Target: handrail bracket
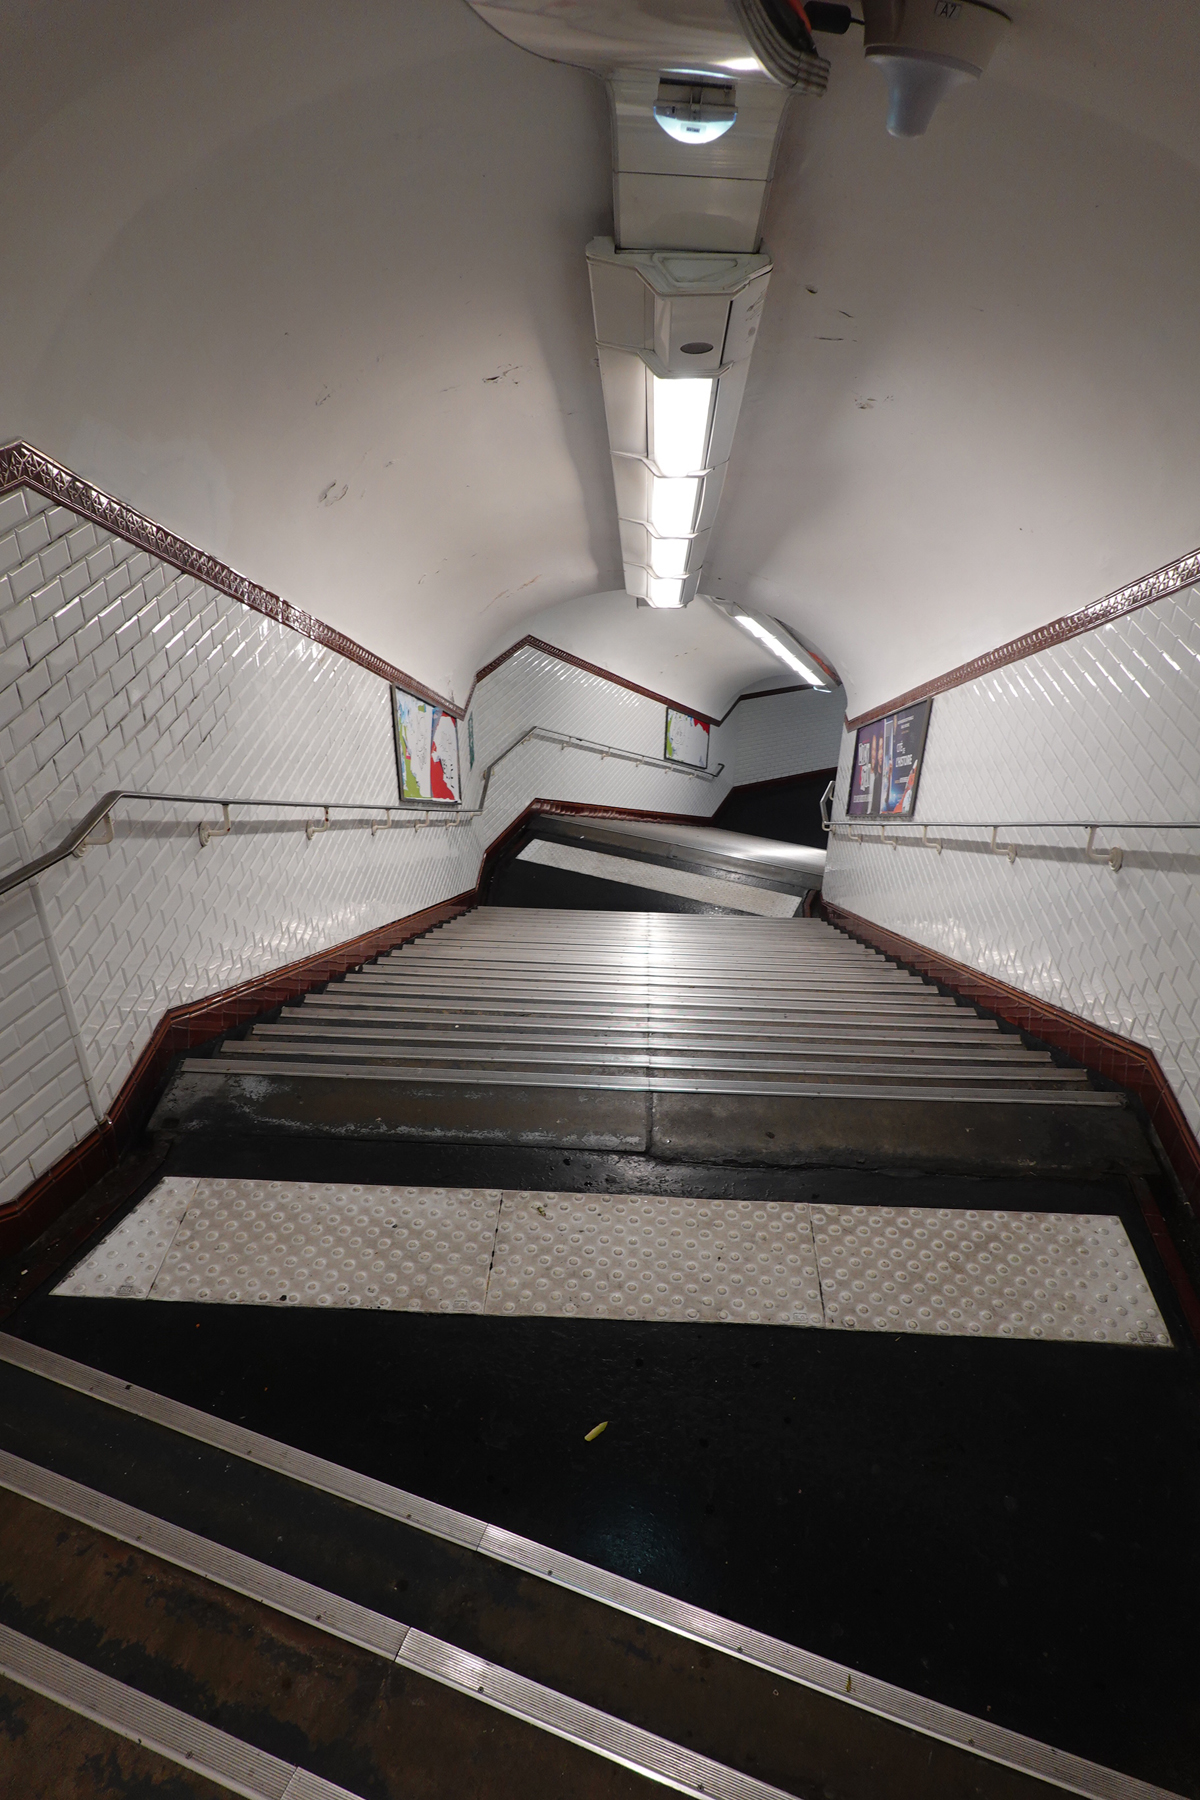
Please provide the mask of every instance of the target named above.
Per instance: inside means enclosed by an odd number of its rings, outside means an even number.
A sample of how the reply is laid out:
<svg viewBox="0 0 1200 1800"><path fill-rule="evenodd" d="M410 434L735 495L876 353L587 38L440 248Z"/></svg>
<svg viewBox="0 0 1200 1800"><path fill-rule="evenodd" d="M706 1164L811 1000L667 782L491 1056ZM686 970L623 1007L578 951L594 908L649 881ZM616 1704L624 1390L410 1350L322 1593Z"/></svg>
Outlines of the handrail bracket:
<svg viewBox="0 0 1200 1800"><path fill-rule="evenodd" d="M216 826L206 821L201 822L198 826L198 836L201 847L206 847L212 838L229 835L232 829L231 824L229 803L222 804L223 826Z"/></svg>
<svg viewBox="0 0 1200 1800"><path fill-rule="evenodd" d="M114 840L114 825L111 811L108 811L83 841L76 846L72 853L77 858L82 859L89 848L110 845ZM104 836L95 836L94 832L102 828L103 826Z"/></svg>
<svg viewBox="0 0 1200 1800"><path fill-rule="evenodd" d="M1100 827L1092 826L1088 828L1086 847L1084 853L1088 860L1107 863L1111 870L1115 872L1120 870L1123 864L1124 854L1123 848L1117 847L1094 849L1095 834Z"/></svg>

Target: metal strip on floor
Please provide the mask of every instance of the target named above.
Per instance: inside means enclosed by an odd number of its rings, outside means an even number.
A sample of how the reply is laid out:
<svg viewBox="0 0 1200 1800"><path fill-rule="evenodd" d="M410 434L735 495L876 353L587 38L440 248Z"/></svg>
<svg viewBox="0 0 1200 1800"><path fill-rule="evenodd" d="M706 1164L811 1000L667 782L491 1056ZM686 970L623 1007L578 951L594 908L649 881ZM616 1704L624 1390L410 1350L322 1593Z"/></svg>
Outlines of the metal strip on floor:
<svg viewBox="0 0 1200 1800"><path fill-rule="evenodd" d="M1120 1093L1066 1088L1041 1093L1032 1088L1015 1088L994 1092L981 1088L935 1088L856 1084L764 1083L696 1079L685 1081L652 1076L638 1080L602 1075L574 1075L559 1071L549 1074L533 1070L453 1069L360 1062L315 1064L281 1061L239 1062L236 1056L215 1055L207 1058L186 1058L181 1065L185 1073L218 1077L239 1076L257 1080L264 1075L288 1076L294 1079L376 1080L416 1086L467 1085L479 1088L506 1086L634 1092L738 1094L800 1098L982 1102L998 1104L1123 1107L1124 1097Z"/></svg>
<svg viewBox="0 0 1200 1800"><path fill-rule="evenodd" d="M200 1536L13 1455L0 1451L0 1486L212 1582L405 1667L662 1784L710 1800L789 1800L779 1789L418 1630L409 1627ZM267 1774L287 1773L289 1781L281 1795L294 1794L286 1764ZM259 1784L242 1790L257 1795L269 1791ZM137 1709L125 1701L125 1711L132 1719ZM325 1784L314 1792L341 1793ZM175 1757L195 1766L192 1754Z"/></svg>
<svg viewBox="0 0 1200 1800"><path fill-rule="evenodd" d="M469 1695L667 1787L704 1800L795 1800L782 1790L664 1739L414 1629L408 1635L397 1662L462 1693Z"/></svg>
<svg viewBox="0 0 1200 1800"><path fill-rule="evenodd" d="M0 1448L0 1487L157 1557L191 1573L391 1661L399 1654L408 1626L82 1484Z"/></svg>
<svg viewBox="0 0 1200 1800"><path fill-rule="evenodd" d="M7 1627L0 1624L0 1673L16 1682L248 1800L357 1800L349 1791L268 1754L192 1716L132 1688Z"/></svg>
<svg viewBox="0 0 1200 1800"><path fill-rule="evenodd" d="M524 1538L314 1456L1 1332L0 1361L333 1495L455 1543L772 1672L892 1722L1092 1800L1179 1800L1179 1796L856 1671Z"/></svg>

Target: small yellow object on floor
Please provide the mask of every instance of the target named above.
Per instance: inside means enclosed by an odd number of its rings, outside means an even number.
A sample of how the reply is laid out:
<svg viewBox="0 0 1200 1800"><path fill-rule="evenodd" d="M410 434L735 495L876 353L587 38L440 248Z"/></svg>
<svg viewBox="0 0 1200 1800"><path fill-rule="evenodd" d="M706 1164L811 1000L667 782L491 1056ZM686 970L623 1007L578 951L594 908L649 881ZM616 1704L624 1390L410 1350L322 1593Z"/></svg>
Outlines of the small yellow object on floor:
<svg viewBox="0 0 1200 1800"><path fill-rule="evenodd" d="M604 1421L597 1425L585 1435L585 1441L590 1442L596 1439L607 1429L608 1421Z"/></svg>

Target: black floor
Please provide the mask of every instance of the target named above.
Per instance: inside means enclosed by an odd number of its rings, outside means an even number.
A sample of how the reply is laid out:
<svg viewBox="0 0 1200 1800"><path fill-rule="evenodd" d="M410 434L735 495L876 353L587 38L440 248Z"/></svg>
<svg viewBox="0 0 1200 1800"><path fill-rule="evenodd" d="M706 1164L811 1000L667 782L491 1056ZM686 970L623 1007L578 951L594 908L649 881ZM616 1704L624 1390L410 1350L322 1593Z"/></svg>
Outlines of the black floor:
<svg viewBox="0 0 1200 1800"><path fill-rule="evenodd" d="M1086 1346L862 1336L770 1328L512 1320L55 1300L42 1291L8 1322L17 1334L603 1565L891 1681L1189 1795L1200 1795L1200 1659L1190 1632L1200 1593L1200 1549L1193 1516L1200 1485L1198 1369L1127 1184L904 1179L844 1171L693 1168L603 1155L445 1145L398 1146L217 1137L181 1140L160 1172L270 1177L803 1198L1122 1213L1180 1347L1169 1353ZM605 1418L609 1429L590 1445L583 1434Z"/></svg>

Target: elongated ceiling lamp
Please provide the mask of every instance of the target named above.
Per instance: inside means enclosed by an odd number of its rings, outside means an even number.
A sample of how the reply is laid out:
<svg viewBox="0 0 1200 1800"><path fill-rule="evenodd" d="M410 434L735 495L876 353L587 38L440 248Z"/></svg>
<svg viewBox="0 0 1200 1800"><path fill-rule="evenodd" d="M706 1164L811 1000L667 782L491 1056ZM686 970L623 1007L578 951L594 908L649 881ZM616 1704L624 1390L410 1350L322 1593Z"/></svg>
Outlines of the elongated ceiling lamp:
<svg viewBox="0 0 1200 1800"><path fill-rule="evenodd" d="M627 592L651 607L679 608L695 596L711 527L719 501L771 267L767 255L615 250L612 239L594 239L587 251Z"/></svg>
<svg viewBox="0 0 1200 1800"><path fill-rule="evenodd" d="M721 611L756 640L773 656L808 686L828 692L840 684L836 672L804 645L787 626L780 621L734 602L706 595L709 604Z"/></svg>

